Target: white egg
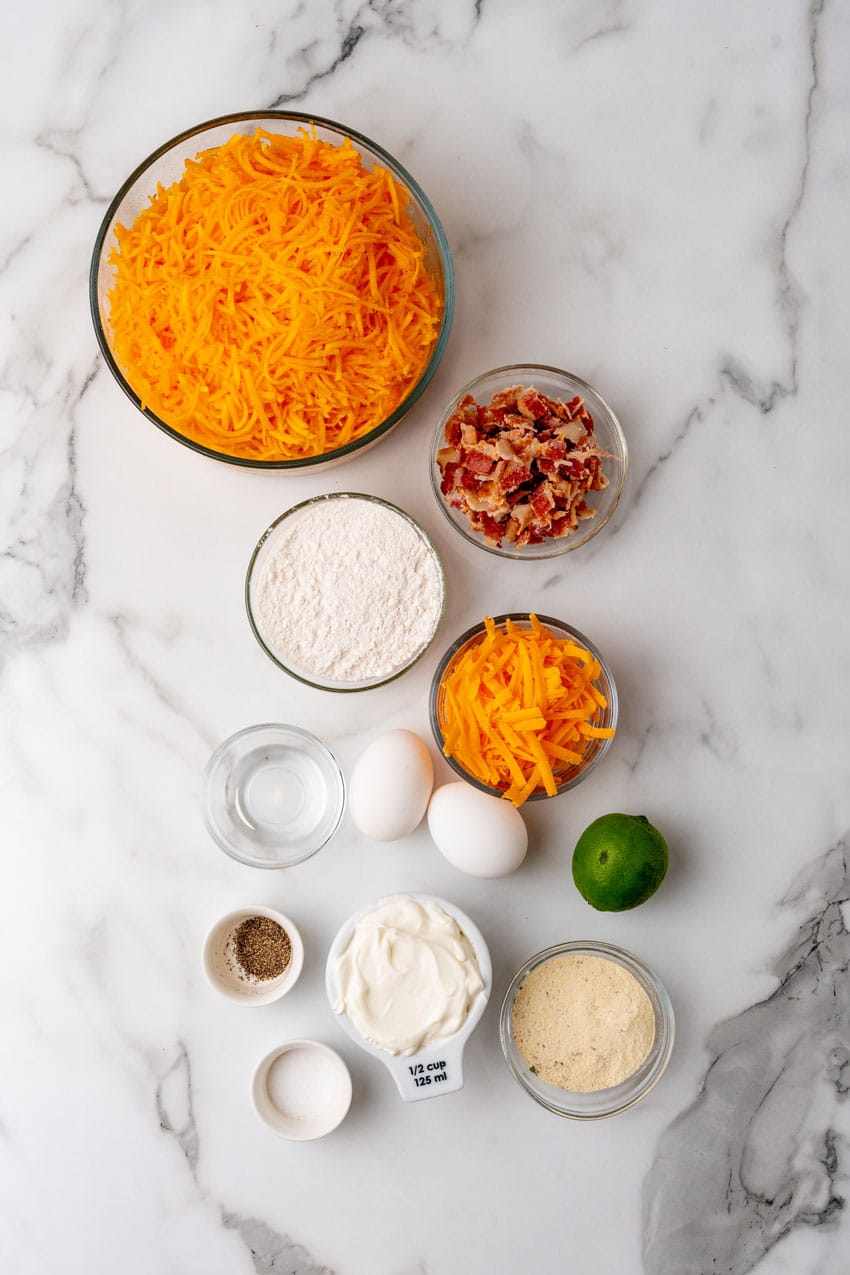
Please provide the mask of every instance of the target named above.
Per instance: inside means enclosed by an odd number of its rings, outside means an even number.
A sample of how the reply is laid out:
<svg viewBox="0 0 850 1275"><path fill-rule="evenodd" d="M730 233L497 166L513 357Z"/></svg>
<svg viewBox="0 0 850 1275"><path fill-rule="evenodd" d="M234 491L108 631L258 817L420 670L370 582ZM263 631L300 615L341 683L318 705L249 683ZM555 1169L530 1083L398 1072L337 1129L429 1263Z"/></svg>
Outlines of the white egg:
<svg viewBox="0 0 850 1275"><path fill-rule="evenodd" d="M349 810L356 827L367 836L380 841L395 841L413 832L424 816L433 787L433 763L427 747L417 734L400 728L379 736L368 746L358 760L352 773L349 790Z"/></svg>
<svg viewBox="0 0 850 1275"><path fill-rule="evenodd" d="M435 844L448 861L465 873L482 878L492 878L504 876L516 870L524 861L528 845L527 828L519 811L508 801L479 791L464 781L449 783L433 792L428 809L428 827Z"/></svg>

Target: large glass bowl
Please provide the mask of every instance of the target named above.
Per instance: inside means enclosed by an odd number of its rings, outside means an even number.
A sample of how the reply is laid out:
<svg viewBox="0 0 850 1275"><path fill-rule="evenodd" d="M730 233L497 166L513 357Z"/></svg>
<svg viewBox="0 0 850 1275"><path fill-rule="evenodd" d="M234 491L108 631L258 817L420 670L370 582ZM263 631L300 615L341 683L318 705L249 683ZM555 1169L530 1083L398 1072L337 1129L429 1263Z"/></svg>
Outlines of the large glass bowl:
<svg viewBox="0 0 850 1275"><path fill-rule="evenodd" d="M382 147L351 128L320 117L292 112L244 112L220 117L187 130L159 147L128 177L111 202L96 237L90 271L90 305L97 340L108 367L127 396L145 416L168 435L197 452L231 464L256 469L300 471L341 462L382 439L407 413L431 381L446 347L454 311L454 271L447 239L433 206L411 175ZM349 137L361 157L364 167L383 166L409 193L408 213L425 248L425 264L436 285L443 309L438 335L422 374L395 410L365 434L342 447L315 456L284 460L256 460L216 450L189 438L145 405L114 355L108 296L116 272L108 260L117 243L115 228L118 223L129 226L148 205L159 184L166 188L181 178L186 161L194 159L199 152L221 145L237 132L249 136L259 129L291 136L303 128L314 128L318 139L338 145Z"/></svg>
<svg viewBox="0 0 850 1275"><path fill-rule="evenodd" d="M433 434L429 464L432 488L439 507L453 527L470 543L502 558L526 560L538 560L557 556L585 545L600 532L613 515L625 483L628 467L627 444L617 417L609 405L593 387L574 374L547 365L517 364L496 368L473 379L452 397ZM576 396L581 397L594 420L594 434L603 453L602 471L608 481L603 490L587 492L586 504L595 511L593 516L581 519L574 531L563 536L547 538L540 543L517 546L503 540L500 546L489 543L482 533L473 528L463 511L450 504L442 489L443 476L437 460L438 454L447 445L445 427L461 400L469 393L481 407L487 407L496 393L518 385L526 389L533 387L550 398L568 402Z"/></svg>
<svg viewBox="0 0 850 1275"><path fill-rule="evenodd" d="M435 671L430 690L430 721L436 744L447 762L460 777L483 792L502 798L505 791L482 782L468 771L457 759L444 753L445 693L446 682L453 665L472 647L477 646L486 633L484 624L480 623L466 631L448 648ZM618 715L618 696L612 673L598 648L578 630L560 620L536 613L538 621L557 638L563 640L571 639L591 653L599 663L601 672L595 684L608 702L607 708L599 710L593 721L594 726L615 729ZM555 774L558 795L574 787L586 777L605 755L613 742L613 737L588 739L581 764L566 765ZM510 620L520 628L529 629L531 625L529 612L515 612L494 617L497 628L504 629L506 620ZM545 791L537 790L527 799L538 800L548 797Z"/></svg>
<svg viewBox="0 0 850 1275"><path fill-rule="evenodd" d="M675 1030L673 1009L667 992L653 971L634 955L613 945L594 941L566 942L547 948L529 959L516 974L505 996L500 1015L500 1036L503 1053L514 1079L539 1104L555 1114L579 1120L594 1120L614 1115L626 1110L647 1095L664 1073L672 1052ZM649 1054L633 1074L616 1086L589 1092L570 1091L547 1083L533 1072L514 1041L512 1026L512 1011L518 990L531 972L549 961L567 955L593 956L613 961L634 977L649 999L655 1019L655 1035Z"/></svg>

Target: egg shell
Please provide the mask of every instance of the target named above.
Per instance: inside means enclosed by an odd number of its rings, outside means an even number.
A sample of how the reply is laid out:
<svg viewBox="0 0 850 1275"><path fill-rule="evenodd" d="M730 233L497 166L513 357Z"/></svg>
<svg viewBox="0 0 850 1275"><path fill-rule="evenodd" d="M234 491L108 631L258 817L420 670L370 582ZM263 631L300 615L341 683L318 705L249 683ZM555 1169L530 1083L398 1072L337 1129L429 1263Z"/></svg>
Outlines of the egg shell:
<svg viewBox="0 0 850 1275"><path fill-rule="evenodd" d="M431 836L440 851L453 866L470 875L485 878L494 878L508 875L517 869L525 859L528 845L527 828L519 811L508 801L482 792L461 781L441 786L433 793L428 809L428 825Z"/></svg>
<svg viewBox="0 0 850 1275"><path fill-rule="evenodd" d="M433 787L434 778L433 763L427 747L415 733L400 729L385 733L371 742L357 761L352 773L349 789L349 810L354 824L361 832L375 840L394 841L412 833L425 815Z"/></svg>

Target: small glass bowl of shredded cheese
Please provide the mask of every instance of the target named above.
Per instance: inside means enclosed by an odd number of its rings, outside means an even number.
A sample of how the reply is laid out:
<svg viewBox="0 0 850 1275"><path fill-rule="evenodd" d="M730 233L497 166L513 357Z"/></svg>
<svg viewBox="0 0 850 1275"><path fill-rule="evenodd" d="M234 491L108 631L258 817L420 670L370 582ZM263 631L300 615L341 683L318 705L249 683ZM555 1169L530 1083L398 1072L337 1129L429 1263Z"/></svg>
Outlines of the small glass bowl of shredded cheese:
<svg viewBox="0 0 850 1275"><path fill-rule="evenodd" d="M638 957L614 945L595 941L573 941L549 947L529 959L518 971L506 993L500 1016L500 1038L503 1052L512 1076L535 1101L555 1114L579 1120L599 1119L623 1112L647 1095L664 1073L672 1052L675 1030L672 1005L662 982Z"/></svg>
<svg viewBox="0 0 850 1275"><path fill-rule="evenodd" d="M432 205L410 174L381 146L339 123L293 112L236 113L198 125L163 144L125 180L106 212L95 242L90 273L90 305L96 336L107 365L128 398L160 430L198 452L232 464L259 469L302 470L345 460L384 436L401 420L430 382L446 347L454 309L454 274L448 242Z"/></svg>
<svg viewBox="0 0 850 1275"><path fill-rule="evenodd" d="M614 739L618 713L618 697L613 675L598 649L578 630L560 620L526 611L491 617L463 633L446 651L435 673L430 692L430 719L435 741L451 767L464 779L484 792L509 799L514 805L566 792L584 779L606 754Z"/></svg>

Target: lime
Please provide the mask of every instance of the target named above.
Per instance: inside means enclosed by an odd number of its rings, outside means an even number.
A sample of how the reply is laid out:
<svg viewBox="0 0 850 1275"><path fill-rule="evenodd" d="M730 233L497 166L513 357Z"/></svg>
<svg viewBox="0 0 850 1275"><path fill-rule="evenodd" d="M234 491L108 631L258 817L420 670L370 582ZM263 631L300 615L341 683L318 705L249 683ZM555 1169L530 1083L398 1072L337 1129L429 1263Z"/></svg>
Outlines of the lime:
<svg viewBox="0 0 850 1275"><path fill-rule="evenodd" d="M573 854L572 871L574 882L585 900L600 911L624 911L642 904L656 891L666 874L668 863L668 848L664 838L645 816L611 813L598 818L587 827L578 840Z"/></svg>

